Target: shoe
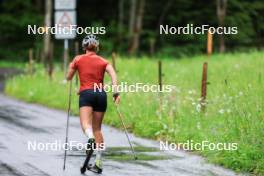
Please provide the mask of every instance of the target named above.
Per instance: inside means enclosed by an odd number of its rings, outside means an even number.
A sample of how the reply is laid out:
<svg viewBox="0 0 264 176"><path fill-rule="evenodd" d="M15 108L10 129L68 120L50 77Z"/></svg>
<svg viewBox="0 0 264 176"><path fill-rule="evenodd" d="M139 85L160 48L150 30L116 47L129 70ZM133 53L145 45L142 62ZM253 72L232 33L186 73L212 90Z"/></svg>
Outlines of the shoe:
<svg viewBox="0 0 264 176"><path fill-rule="evenodd" d="M92 167L90 164L90 167L89 165L87 169L91 171L96 173L101 174L103 170L102 167L102 161L100 160L96 160L94 165Z"/></svg>
<svg viewBox="0 0 264 176"><path fill-rule="evenodd" d="M102 160L99 160L99 159L95 161L95 166L100 169L102 170Z"/></svg>

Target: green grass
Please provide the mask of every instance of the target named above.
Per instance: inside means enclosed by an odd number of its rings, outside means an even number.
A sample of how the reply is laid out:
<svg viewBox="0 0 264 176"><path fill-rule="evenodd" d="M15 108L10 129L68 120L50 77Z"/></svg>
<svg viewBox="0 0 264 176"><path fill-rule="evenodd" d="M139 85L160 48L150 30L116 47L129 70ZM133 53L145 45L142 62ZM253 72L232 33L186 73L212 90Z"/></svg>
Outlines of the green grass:
<svg viewBox="0 0 264 176"><path fill-rule="evenodd" d="M213 143L221 142L230 143L238 143L238 150L234 151L213 151L205 150L196 152L207 158L210 162L215 163L239 172L249 172L260 175L264 174L264 76L264 52L252 52L250 53L241 53L221 55L213 55L210 59L208 67L208 81L211 83L208 85L206 114L199 112L199 105L202 64L207 56L200 56L178 60L162 59L164 76L163 79L164 84L177 86L172 93L163 93L163 104L160 106L158 93L123 93L120 108L125 117L125 121L130 131L139 136L150 138L167 140L171 142L185 142L192 139L194 143L207 140ZM63 83L63 74L59 69L55 70L54 79L50 82L42 69L38 69L35 75L21 75L7 81L7 85L5 90L6 94L10 95L29 102L38 103L43 104L47 106L67 110L68 85ZM137 59L119 59L117 61L117 68L120 81L132 84L138 82L149 84L157 84L157 60L145 58ZM120 122L114 107L111 101L111 94L108 94L108 109L104 122L109 125L121 128ZM74 94L72 107L75 114L78 114L78 96ZM110 83L109 78L104 81Z"/></svg>
<svg viewBox="0 0 264 176"><path fill-rule="evenodd" d="M10 68L16 68L20 69L24 68L26 64L22 62L14 62L8 61L0 60L0 69L2 67L3 69L3 67L8 68L12 67Z"/></svg>

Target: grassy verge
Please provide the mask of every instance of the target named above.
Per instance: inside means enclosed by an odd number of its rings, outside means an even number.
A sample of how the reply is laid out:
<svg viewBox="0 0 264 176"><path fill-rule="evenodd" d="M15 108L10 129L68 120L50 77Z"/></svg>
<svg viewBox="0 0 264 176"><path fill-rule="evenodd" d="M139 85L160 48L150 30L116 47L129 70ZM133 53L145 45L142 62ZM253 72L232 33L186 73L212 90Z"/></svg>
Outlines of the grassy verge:
<svg viewBox="0 0 264 176"><path fill-rule="evenodd" d="M163 101L161 107L158 93L122 93L121 110L126 118L125 120L130 131L132 131L137 135L150 138L167 140L171 142L185 142L190 139L195 143L200 143L203 141L208 141L214 143L238 143L238 149L226 151L222 150L215 150L211 151L207 149L197 152L203 155L211 162L219 164L239 172L250 172L254 174L264 174L264 152L263 148L264 144L264 69L264 52L254 52L247 54L242 53L236 54L216 55L212 56L209 62L208 75L208 100L206 113L201 113L199 104L202 64L205 58L205 56L175 60L163 59L164 84L177 86L171 93L162 93ZM7 81L6 94L10 95L29 102L44 104L50 107L62 109L66 109L67 105L68 89L68 85L63 82L63 74L59 69L55 70L53 81L49 80L42 69L37 69L40 70L31 76L27 75L18 76ZM117 68L120 81L132 84L137 82L147 84L157 84L157 61L146 58L140 59L117 59ZM117 127L121 127L121 125L111 101L111 95L108 94L109 105L104 123ZM78 97L76 94L73 98L73 113L78 114ZM109 78L106 78L105 82L110 83Z"/></svg>
<svg viewBox="0 0 264 176"><path fill-rule="evenodd" d="M21 69L25 67L27 65L25 63L21 62L16 62L6 61L0 60L0 69L1 67L4 68L14 68Z"/></svg>

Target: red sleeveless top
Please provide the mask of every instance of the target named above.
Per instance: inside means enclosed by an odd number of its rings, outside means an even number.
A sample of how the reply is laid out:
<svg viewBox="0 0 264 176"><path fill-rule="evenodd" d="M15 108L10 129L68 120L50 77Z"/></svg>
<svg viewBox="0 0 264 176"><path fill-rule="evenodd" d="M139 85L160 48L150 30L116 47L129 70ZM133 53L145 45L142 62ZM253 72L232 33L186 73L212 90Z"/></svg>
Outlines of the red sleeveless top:
<svg viewBox="0 0 264 176"><path fill-rule="evenodd" d="M94 85L103 85L104 75L106 67L108 63L108 61L101 57L95 54L97 53L93 52L89 52L91 53L76 56L72 62L70 63L70 67L78 71L80 82L80 92L84 90L90 89L94 89Z"/></svg>

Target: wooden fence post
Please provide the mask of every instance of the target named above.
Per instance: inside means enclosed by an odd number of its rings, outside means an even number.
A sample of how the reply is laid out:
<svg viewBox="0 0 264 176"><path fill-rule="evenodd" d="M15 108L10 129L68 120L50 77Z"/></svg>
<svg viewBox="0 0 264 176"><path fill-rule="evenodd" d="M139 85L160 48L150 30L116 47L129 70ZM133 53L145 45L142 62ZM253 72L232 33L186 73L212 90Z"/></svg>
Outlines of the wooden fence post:
<svg viewBox="0 0 264 176"><path fill-rule="evenodd" d="M52 80L53 68L53 64L54 50L54 44L52 41L50 44L50 50L48 58L48 71L49 79Z"/></svg>
<svg viewBox="0 0 264 176"><path fill-rule="evenodd" d="M206 102L207 88L207 66L208 66L207 62L204 62L203 67L202 79L201 94L201 107L202 111L205 111L206 106Z"/></svg>
<svg viewBox="0 0 264 176"><path fill-rule="evenodd" d="M207 55L210 57L212 53L213 47L213 36L211 32L209 31L211 30L208 30L207 37Z"/></svg>
<svg viewBox="0 0 264 176"><path fill-rule="evenodd" d="M162 79L163 74L162 73L162 63L159 59L158 64L158 75L159 91L159 104L160 118L162 117L162 107L163 103L162 90L163 90L162 87L163 86Z"/></svg>
<svg viewBox="0 0 264 176"><path fill-rule="evenodd" d="M29 50L29 63L28 70L29 74L33 74L33 50L31 47Z"/></svg>
<svg viewBox="0 0 264 176"><path fill-rule="evenodd" d="M159 87L159 91L163 92L162 91L162 75L163 77L162 72L162 63L159 59L158 64L158 77Z"/></svg>
<svg viewBox="0 0 264 176"><path fill-rule="evenodd" d="M114 52L112 52L112 64L115 71L117 72L116 65L116 53Z"/></svg>
<svg viewBox="0 0 264 176"><path fill-rule="evenodd" d="M201 99L200 103L201 107L201 110L204 112L206 108L206 103L207 87L207 78L208 72L207 74L208 68L208 63L206 62L204 62L203 65L202 77L201 88ZM210 58L212 53L213 47L213 36L210 30L208 30L207 37L207 53L208 59Z"/></svg>

